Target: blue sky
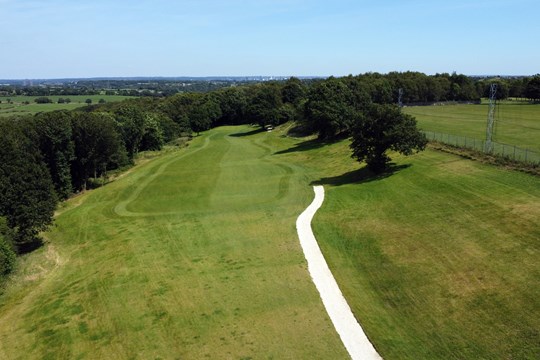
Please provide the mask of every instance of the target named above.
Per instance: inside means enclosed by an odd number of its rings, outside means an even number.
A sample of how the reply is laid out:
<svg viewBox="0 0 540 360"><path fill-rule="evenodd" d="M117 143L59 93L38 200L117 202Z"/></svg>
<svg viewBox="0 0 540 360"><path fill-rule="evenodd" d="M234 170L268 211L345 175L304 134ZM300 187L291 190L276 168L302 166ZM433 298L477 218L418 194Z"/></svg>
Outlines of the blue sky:
<svg viewBox="0 0 540 360"><path fill-rule="evenodd" d="M454 71L467 74L534 74L540 72L540 0L489 1L385 0L378 1L322 0L180 0L176 1L156 0L96 0L92 1L64 0L0 0L0 79L117 76L307 75L336 76L374 71L381 72L414 70L429 74Z"/></svg>

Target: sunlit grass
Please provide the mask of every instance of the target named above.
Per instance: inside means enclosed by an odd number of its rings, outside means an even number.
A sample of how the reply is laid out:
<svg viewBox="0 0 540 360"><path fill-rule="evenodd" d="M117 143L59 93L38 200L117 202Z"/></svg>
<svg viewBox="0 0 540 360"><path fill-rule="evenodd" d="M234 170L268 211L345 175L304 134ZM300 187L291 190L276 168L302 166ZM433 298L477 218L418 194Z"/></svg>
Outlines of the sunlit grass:
<svg viewBox="0 0 540 360"><path fill-rule="evenodd" d="M263 143L270 134L263 133L256 137L234 137L228 135L250 128L221 128L194 140L189 149L166 155L137 168L121 179L89 194L79 206L64 211L57 219L55 229L47 235L63 263L42 279L28 284L26 288L9 289L0 308L0 358L196 358L346 358L346 353L325 312L309 276L294 227L296 217L311 200L311 188L295 179L290 168L271 159L272 149Z"/></svg>
<svg viewBox="0 0 540 360"><path fill-rule="evenodd" d="M336 278L357 317L383 357L389 359L480 359L510 358L535 359L540 352L540 288L538 280L540 276L540 178L484 165L455 156L429 150L409 158L395 155L394 172L381 177L374 177L347 159L349 151L345 142L303 152L291 153L289 158L305 161L312 167L312 179L325 185L327 191L326 200L314 220L315 233Z"/></svg>
<svg viewBox="0 0 540 360"><path fill-rule="evenodd" d="M87 106L86 100L88 99L92 100L92 104L98 104L101 99L105 100L107 102L118 102L132 97L116 95L80 95L50 96L45 96L53 101L53 103L43 104L37 104L34 100L40 96L21 96L6 96L0 97L0 116L25 115L32 115L41 112L46 112L58 110L71 110L85 106ZM69 103L58 103L59 98L65 99L69 98L72 101Z"/></svg>
<svg viewBox="0 0 540 360"><path fill-rule="evenodd" d="M403 108L405 112L416 117L420 128L427 131L445 133L473 138L481 140L485 139L488 113L488 104L480 105L455 105L433 106L416 106ZM530 149L534 151L540 152L540 105L524 104L513 104L507 101L497 106L495 114L494 141Z"/></svg>
<svg viewBox="0 0 540 360"><path fill-rule="evenodd" d="M49 234L50 245L26 257L0 300L0 359L52 358L295 358L348 358L326 314L309 276L295 232L295 219L312 200L311 184L324 184L327 198L314 220L314 229L325 256L352 309L380 354L386 359L485 358L534 358L540 351L539 294L540 182L537 177L504 170L431 150L409 157L394 156L396 163L391 173L375 178L351 158L347 141L331 144L287 137L283 128L272 132L251 132L251 127L222 127L195 138L188 148L171 152L137 167L115 182L69 201Z"/></svg>

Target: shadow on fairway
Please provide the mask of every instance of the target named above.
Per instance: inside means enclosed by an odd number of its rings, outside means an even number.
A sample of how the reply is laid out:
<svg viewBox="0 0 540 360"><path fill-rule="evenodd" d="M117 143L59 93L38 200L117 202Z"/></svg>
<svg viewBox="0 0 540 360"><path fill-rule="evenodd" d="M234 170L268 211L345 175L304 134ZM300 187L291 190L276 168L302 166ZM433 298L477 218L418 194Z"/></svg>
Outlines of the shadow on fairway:
<svg viewBox="0 0 540 360"><path fill-rule="evenodd" d="M282 150L274 153L274 155L286 154L288 153L306 151L317 149L323 147L323 146L331 144L330 142L324 142L320 140L316 139L312 140L309 140L299 143L292 147L288 149Z"/></svg>
<svg viewBox="0 0 540 360"><path fill-rule="evenodd" d="M266 131L262 128L258 128L248 132L244 132L231 134L228 136L235 137L244 137L254 135Z"/></svg>
<svg viewBox="0 0 540 360"><path fill-rule="evenodd" d="M312 182L311 185L326 185L337 186L349 184L358 184L370 182L380 180L391 176L398 172L411 166L410 164L398 165L390 164L388 168L385 172L379 174L375 174L366 167L361 168L353 171L348 172L338 176L332 177L322 178L318 180Z"/></svg>

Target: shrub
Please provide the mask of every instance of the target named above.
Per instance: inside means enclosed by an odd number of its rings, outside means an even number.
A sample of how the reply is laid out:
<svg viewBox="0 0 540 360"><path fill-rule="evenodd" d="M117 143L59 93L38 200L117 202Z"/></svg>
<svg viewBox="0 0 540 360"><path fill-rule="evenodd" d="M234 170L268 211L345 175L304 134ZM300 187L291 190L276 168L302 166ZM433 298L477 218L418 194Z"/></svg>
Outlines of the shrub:
<svg viewBox="0 0 540 360"><path fill-rule="evenodd" d="M42 104L53 103L53 102L50 98L46 97L39 97L34 100L34 101L39 104Z"/></svg>
<svg viewBox="0 0 540 360"><path fill-rule="evenodd" d="M16 257L13 247L8 239L10 236L11 232L4 217L0 217L0 279L11 272L14 268Z"/></svg>
<svg viewBox="0 0 540 360"><path fill-rule="evenodd" d="M13 270L15 263L16 256L10 244L6 241L2 235L0 235L0 278L8 274Z"/></svg>

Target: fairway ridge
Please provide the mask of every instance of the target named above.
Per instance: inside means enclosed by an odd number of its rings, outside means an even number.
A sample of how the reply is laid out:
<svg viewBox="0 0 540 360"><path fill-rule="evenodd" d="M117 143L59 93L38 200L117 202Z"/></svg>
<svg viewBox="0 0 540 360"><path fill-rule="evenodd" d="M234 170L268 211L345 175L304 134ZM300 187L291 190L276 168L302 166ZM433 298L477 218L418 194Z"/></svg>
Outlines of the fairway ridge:
<svg viewBox="0 0 540 360"><path fill-rule="evenodd" d="M352 359L382 359L379 355L365 334L362 328L354 316L350 308L330 270L320 249L311 228L311 222L316 212L321 206L324 200L324 186L314 186L315 197L313 201L298 218L296 224L299 239L308 264L308 269L313 281L319 292L324 305L329 316L344 345L349 353Z"/></svg>
<svg viewBox="0 0 540 360"><path fill-rule="evenodd" d="M115 206L114 210L118 215L127 217L132 216L138 217L162 215L171 215L177 212L144 213L142 212L133 212L128 210L127 207L130 203L136 200L144 189L153 181L163 173L169 165L184 158L192 155L204 149L209 145L212 135L205 138L203 145L193 150L189 149L190 151L179 156L175 156L171 159L160 165L156 171L152 172L153 168L147 172L151 172L133 191L127 199L120 202Z"/></svg>

